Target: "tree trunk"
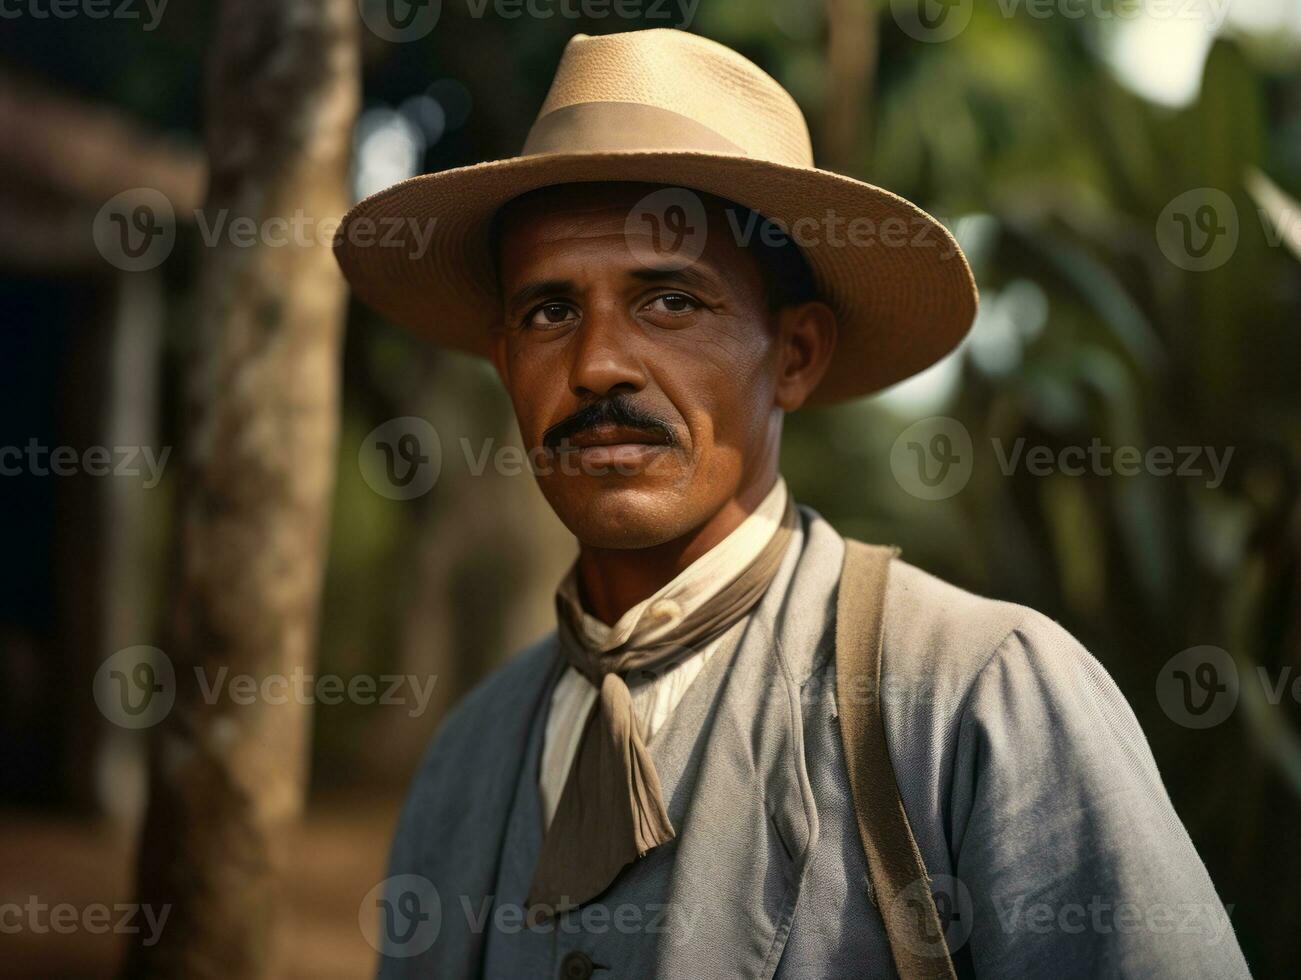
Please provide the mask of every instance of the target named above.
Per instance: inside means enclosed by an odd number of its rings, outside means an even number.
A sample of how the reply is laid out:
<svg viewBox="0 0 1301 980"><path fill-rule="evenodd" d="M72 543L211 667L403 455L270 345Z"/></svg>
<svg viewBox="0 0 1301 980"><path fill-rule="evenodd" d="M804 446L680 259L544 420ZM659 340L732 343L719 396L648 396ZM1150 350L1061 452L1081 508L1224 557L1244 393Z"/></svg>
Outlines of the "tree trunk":
<svg viewBox="0 0 1301 980"><path fill-rule="evenodd" d="M856 175L864 169L863 148L870 148L872 140L873 93L878 56L878 20L880 13L876 0L825 0L828 34L828 91L824 117L823 166L841 173Z"/></svg>
<svg viewBox="0 0 1301 980"><path fill-rule="evenodd" d="M295 667L311 675L336 452L339 366L345 291L329 250L329 226L346 207L346 172L359 88L354 0L223 0L209 82L207 144L211 178L204 212L207 226L231 232L203 249L196 319L186 376L187 420L172 609L165 652L175 668L175 703L152 733L150 797L138 860L139 902L171 907L159 942L132 947L129 975L191 978L264 977L280 973L275 929L287 842L300 816L305 788L310 717L304 700L261 684L266 678L293 678ZM275 697L233 698L228 684L245 674ZM252 246L238 237L234 223L251 218L259 232ZM299 217L306 235L291 231Z"/></svg>

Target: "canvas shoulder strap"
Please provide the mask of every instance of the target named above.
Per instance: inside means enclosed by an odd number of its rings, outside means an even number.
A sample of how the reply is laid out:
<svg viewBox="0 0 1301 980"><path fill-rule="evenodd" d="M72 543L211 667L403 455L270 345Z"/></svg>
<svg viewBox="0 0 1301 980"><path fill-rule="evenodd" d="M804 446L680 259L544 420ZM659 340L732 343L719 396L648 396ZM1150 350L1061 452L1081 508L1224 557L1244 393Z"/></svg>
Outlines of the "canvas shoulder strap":
<svg viewBox="0 0 1301 980"><path fill-rule="evenodd" d="M883 919L893 960L901 980L933 980L956 977L926 870L902 802L889 753L880 701L883 617L889 566L898 549L867 545L847 539L838 597L835 646L837 678L837 701L841 733L858 828L867 861L876 904Z"/></svg>

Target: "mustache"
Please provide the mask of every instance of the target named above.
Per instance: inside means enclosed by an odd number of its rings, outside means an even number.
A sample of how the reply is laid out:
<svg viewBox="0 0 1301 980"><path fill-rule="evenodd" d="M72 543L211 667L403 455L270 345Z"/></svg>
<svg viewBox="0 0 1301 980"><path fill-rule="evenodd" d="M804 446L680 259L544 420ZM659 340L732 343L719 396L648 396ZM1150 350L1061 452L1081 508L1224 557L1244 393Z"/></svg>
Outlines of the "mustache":
<svg viewBox="0 0 1301 980"><path fill-rule="evenodd" d="M676 433L671 424L637 405L626 396L616 396L587 404L570 416L546 430L542 439L543 447L552 452L558 452L566 442L583 432L604 425L615 425L658 435L670 446L678 444Z"/></svg>

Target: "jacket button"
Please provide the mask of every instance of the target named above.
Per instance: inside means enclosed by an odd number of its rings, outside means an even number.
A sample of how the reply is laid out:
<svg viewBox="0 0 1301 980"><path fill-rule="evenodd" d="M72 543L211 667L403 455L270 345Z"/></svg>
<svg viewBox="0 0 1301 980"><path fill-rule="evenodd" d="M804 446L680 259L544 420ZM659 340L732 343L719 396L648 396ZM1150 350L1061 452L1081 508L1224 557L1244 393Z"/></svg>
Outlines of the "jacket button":
<svg viewBox="0 0 1301 980"><path fill-rule="evenodd" d="M563 980L590 980L594 970L593 962L588 955L578 950L565 955L561 965L560 976Z"/></svg>

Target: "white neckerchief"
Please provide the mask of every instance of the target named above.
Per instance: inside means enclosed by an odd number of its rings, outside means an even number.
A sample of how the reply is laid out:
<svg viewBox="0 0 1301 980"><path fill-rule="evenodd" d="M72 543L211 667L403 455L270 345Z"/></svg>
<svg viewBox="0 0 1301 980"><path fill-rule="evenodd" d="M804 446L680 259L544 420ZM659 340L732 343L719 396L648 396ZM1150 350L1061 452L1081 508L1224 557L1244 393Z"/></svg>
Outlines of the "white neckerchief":
<svg viewBox="0 0 1301 980"><path fill-rule="evenodd" d="M731 533L654 594L628 610L611 627L582 610L574 568L558 587L558 597L582 612L575 619L585 641L602 650L612 649L625 641L635 628L648 640L670 628L712 598L756 558L778 528L786 508L787 488L780 475L760 505ZM539 784L545 822L548 826L558 803L597 692L595 687L573 667L567 667L553 692L544 737ZM719 637L651 680L630 685L634 713L647 741L663 725L690 685L730 631Z"/></svg>

